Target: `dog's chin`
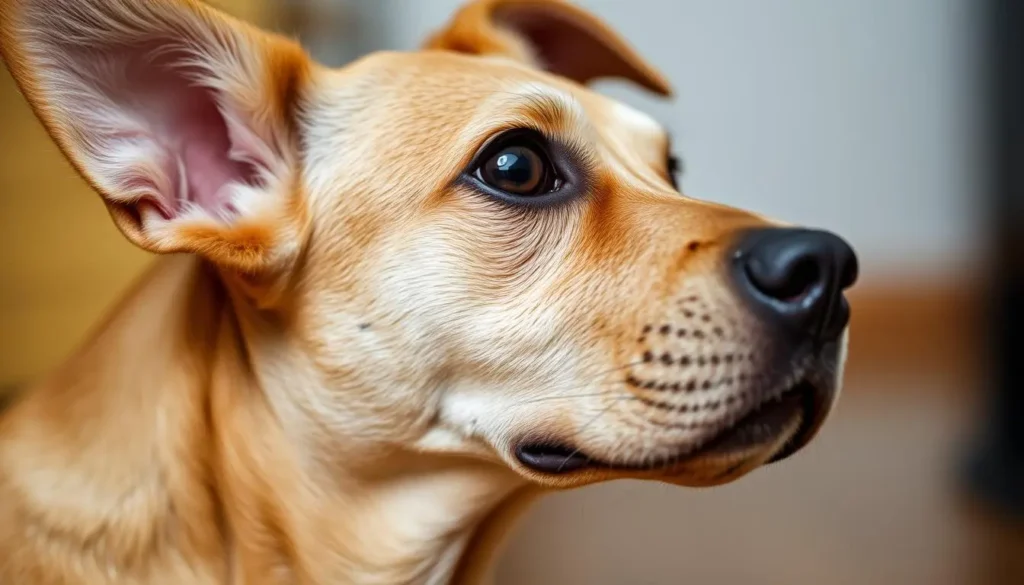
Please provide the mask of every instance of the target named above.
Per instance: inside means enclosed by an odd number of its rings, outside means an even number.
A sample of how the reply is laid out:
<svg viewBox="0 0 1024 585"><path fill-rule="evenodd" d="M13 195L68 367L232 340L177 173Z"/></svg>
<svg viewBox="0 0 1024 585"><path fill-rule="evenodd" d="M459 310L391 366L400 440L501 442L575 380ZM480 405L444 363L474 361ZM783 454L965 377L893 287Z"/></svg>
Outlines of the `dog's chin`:
<svg viewBox="0 0 1024 585"><path fill-rule="evenodd" d="M766 402L729 427L702 444L681 446L677 452L667 457L652 458L640 456L635 461L620 457L611 462L588 452L587 446L564 443L524 441L515 446L513 456L517 470L529 480L553 488L566 488L615 479L646 479L693 487L716 486L734 481L762 466L786 459L802 449L817 433L828 414L837 393L837 380L823 381L801 378L777 398Z"/></svg>

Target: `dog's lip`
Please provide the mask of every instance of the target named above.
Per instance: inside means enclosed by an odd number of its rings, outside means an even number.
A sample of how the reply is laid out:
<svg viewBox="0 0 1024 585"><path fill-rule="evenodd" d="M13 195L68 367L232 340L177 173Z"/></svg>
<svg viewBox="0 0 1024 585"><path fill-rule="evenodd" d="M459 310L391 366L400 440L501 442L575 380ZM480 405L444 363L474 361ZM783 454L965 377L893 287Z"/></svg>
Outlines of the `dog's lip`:
<svg viewBox="0 0 1024 585"><path fill-rule="evenodd" d="M525 443L516 447L515 452L516 459L524 465L534 471L550 474L560 474L587 468L604 467L598 462L590 458L579 450L555 443Z"/></svg>
<svg viewBox="0 0 1024 585"><path fill-rule="evenodd" d="M754 451L761 446L767 446L784 434L789 433L790 437L765 463L774 463L790 457L809 442L820 424L820 412L823 407L822 391L808 380L799 380L777 397L766 402L702 446L675 456L662 458L639 465L609 463L589 456L581 449L550 441L522 442L514 449L515 459L532 471L546 475L563 475L582 470L635 471L670 471L688 462L700 459L728 458L736 454ZM794 423L799 426L793 431Z"/></svg>
<svg viewBox="0 0 1024 585"><path fill-rule="evenodd" d="M801 404L801 419L799 427L789 440L765 464L771 464L779 462L789 458L806 446L815 436L824 422L830 402L827 398L827 393L822 391L820 387L808 381L799 382L809 388L800 394Z"/></svg>

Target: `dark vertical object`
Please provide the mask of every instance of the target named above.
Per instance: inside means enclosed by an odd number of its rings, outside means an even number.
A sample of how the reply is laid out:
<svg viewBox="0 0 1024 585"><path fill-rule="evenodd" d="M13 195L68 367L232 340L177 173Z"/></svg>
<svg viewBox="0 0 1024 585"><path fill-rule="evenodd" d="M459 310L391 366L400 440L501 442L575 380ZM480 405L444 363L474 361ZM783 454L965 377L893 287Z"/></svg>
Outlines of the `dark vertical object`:
<svg viewBox="0 0 1024 585"><path fill-rule="evenodd" d="M988 355L990 397L982 424L983 433L970 461L968 479L975 494L1002 514L1024 522L1024 3L1019 0L989 0L985 39L990 43L987 49L987 76L989 105L988 134L992 142L990 217L993 256L989 318Z"/></svg>

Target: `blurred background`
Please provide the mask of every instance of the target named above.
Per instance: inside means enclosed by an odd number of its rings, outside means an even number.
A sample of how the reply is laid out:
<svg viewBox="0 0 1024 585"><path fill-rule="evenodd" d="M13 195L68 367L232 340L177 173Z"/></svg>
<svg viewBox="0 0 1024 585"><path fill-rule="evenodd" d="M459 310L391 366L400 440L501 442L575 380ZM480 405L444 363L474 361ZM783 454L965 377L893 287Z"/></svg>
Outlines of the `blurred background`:
<svg viewBox="0 0 1024 585"><path fill-rule="evenodd" d="M679 96L669 103L622 84L603 82L598 89L642 108L670 128L685 166L682 183L685 193L836 231L850 240L861 254L862 278L852 295L853 323L847 386L837 412L820 437L798 457L725 487L698 491L623 481L552 496L531 510L499 565L501 584L714 584L917 585L1024 584L1024 409L1021 391L1024 253L1018 230L1024 231L1024 161L1020 121L1024 11L1012 0L578 0L616 27L673 82ZM0 387L29 383L64 357L150 260L119 236L98 198L87 189L52 146L3 70L0 86ZM228 12L299 37L322 62L337 66L373 49L410 49L453 13L461 0L216 0Z"/></svg>

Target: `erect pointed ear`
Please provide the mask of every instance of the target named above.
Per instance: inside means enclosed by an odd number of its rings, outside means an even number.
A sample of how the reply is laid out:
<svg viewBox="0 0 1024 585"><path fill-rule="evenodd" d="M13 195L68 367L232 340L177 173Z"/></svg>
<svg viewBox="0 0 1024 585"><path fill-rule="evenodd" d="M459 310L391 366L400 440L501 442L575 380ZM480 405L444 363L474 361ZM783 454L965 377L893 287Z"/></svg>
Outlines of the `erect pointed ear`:
<svg viewBox="0 0 1024 585"><path fill-rule="evenodd" d="M590 13L564 0L473 0L459 11L445 28L428 39L423 48L447 50L479 55L499 55L525 62L584 84L599 78L624 78L660 95L671 96L671 89L665 78L604 22Z"/></svg>
<svg viewBox="0 0 1024 585"><path fill-rule="evenodd" d="M0 0L0 52L28 101L66 157L103 198L120 230L137 245L155 252L196 252L223 266L252 274L278 269L298 252L307 227L304 203L298 185L296 107L311 65L298 45L233 20L194 0Z"/></svg>

